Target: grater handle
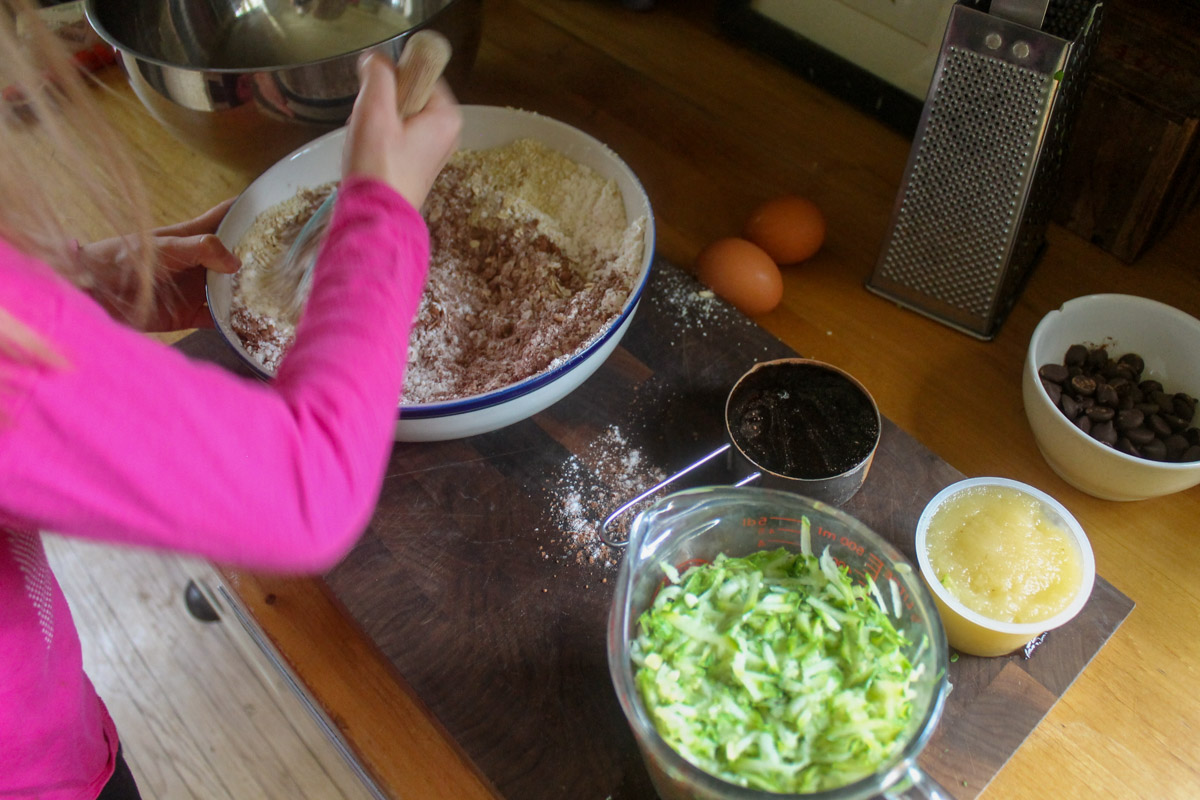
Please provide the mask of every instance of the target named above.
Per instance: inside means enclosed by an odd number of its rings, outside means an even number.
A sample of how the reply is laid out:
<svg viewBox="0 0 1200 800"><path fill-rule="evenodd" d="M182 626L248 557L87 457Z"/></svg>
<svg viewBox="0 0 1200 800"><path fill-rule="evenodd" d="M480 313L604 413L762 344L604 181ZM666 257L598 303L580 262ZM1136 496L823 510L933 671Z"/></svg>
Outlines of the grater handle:
<svg viewBox="0 0 1200 800"><path fill-rule="evenodd" d="M1049 0L991 0L988 14L1038 30L1042 28L1049 4Z"/></svg>

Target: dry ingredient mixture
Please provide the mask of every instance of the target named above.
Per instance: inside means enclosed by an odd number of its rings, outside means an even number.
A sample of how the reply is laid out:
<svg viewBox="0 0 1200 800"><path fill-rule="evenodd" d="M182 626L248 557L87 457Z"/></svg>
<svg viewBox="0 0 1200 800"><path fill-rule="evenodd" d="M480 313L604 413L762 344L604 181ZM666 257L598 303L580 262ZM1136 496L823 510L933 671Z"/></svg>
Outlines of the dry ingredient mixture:
<svg viewBox="0 0 1200 800"><path fill-rule="evenodd" d="M280 302L262 287L263 279L281 260L305 223L337 185L331 182L317 187L301 189L296 195L266 210L257 217L234 249L242 262L242 268L234 275L230 325L240 338L245 349L267 370L273 373L294 337L294 325L280 309Z"/></svg>
<svg viewBox="0 0 1200 800"><path fill-rule="evenodd" d="M431 260L427 285L410 338L404 400L407 404L440 402L490 392L553 368L588 346L619 314L639 277L646 219L627 220L618 186L531 138L496 148L456 153L437 180L423 209L431 234ZM291 325L279 318L277 303L257 292L258 272L273 267L332 185L303 192L259 216L236 250L244 265L235 278L232 323L248 352L273 373L295 334Z"/></svg>

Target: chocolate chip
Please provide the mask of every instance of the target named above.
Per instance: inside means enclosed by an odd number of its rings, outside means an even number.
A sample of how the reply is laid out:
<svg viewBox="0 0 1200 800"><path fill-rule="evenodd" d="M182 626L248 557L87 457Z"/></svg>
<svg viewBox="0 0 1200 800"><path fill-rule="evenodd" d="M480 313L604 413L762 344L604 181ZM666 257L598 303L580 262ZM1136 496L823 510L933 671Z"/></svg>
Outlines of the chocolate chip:
<svg viewBox="0 0 1200 800"><path fill-rule="evenodd" d="M1084 345L1078 344L1070 346L1067 350L1064 359L1064 363L1068 366L1080 366L1087 360L1088 350Z"/></svg>
<svg viewBox="0 0 1200 800"><path fill-rule="evenodd" d="M1166 459L1170 461L1179 461L1184 452L1189 448L1189 444L1186 438L1181 434L1172 434L1165 439L1164 442L1166 449Z"/></svg>
<svg viewBox="0 0 1200 800"><path fill-rule="evenodd" d="M1174 413L1174 397L1162 391L1151 393L1151 400L1158 405L1159 409L1162 413Z"/></svg>
<svg viewBox="0 0 1200 800"><path fill-rule="evenodd" d="M1062 394L1060 400L1060 407L1067 418L1073 421L1080 416L1082 410L1078 401L1068 394Z"/></svg>
<svg viewBox="0 0 1200 800"><path fill-rule="evenodd" d="M1140 448L1155 440L1155 435L1151 430L1145 427L1138 427L1124 431L1126 437L1136 446Z"/></svg>
<svg viewBox="0 0 1200 800"><path fill-rule="evenodd" d="M1090 397L1096 392L1097 383L1095 379L1086 375L1079 375L1070 379L1069 386L1070 390L1083 397Z"/></svg>
<svg viewBox="0 0 1200 800"><path fill-rule="evenodd" d="M1111 422L1114 418L1116 414L1115 410L1111 407L1103 405L1096 405L1086 411L1087 415L1094 423L1105 422Z"/></svg>
<svg viewBox="0 0 1200 800"><path fill-rule="evenodd" d="M1117 363L1127 367L1136 374L1139 375L1145 369L1144 361L1140 356L1135 353L1127 353L1117 358Z"/></svg>
<svg viewBox="0 0 1200 800"><path fill-rule="evenodd" d="M1146 416L1140 410L1134 409L1128 409L1119 411L1116 417L1116 426L1120 431L1125 431L1142 426Z"/></svg>
<svg viewBox="0 0 1200 800"><path fill-rule="evenodd" d="M1085 369L1095 372L1102 370L1109 362L1109 356L1106 349L1101 347L1089 350L1083 365Z"/></svg>
<svg viewBox="0 0 1200 800"><path fill-rule="evenodd" d="M1062 387L1057 383L1045 379L1041 379L1041 384L1054 405L1058 406L1060 402L1062 394Z"/></svg>
<svg viewBox="0 0 1200 800"><path fill-rule="evenodd" d="M1197 402L1195 398L1183 393L1178 393L1173 396L1174 414L1186 422L1191 422L1194 417Z"/></svg>
<svg viewBox="0 0 1200 800"><path fill-rule="evenodd" d="M1095 422L1090 432L1091 436L1098 441L1111 446L1116 444L1118 440L1118 435L1114 426L1111 420L1099 421Z"/></svg>
<svg viewBox="0 0 1200 800"><path fill-rule="evenodd" d="M1119 399L1117 392L1110 384L1099 384L1096 389L1095 398L1097 403L1114 408L1118 405Z"/></svg>
<svg viewBox="0 0 1200 800"><path fill-rule="evenodd" d="M1166 455L1166 447L1163 441L1159 439L1154 439L1140 447L1142 457L1157 461L1161 461L1165 459Z"/></svg>
<svg viewBox="0 0 1200 800"><path fill-rule="evenodd" d="M1157 438L1164 438L1168 436L1172 433L1172 429L1160 414L1151 414L1146 421L1146 425L1154 434Z"/></svg>
<svg viewBox="0 0 1200 800"><path fill-rule="evenodd" d="M1051 363L1042 366L1038 371L1039 377L1047 381L1060 385L1066 383L1070 377L1070 372L1067 366L1062 364L1055 364Z"/></svg>
<svg viewBox="0 0 1200 800"><path fill-rule="evenodd" d="M1187 428L1187 422L1174 414L1165 412L1160 415L1173 432L1181 432Z"/></svg>

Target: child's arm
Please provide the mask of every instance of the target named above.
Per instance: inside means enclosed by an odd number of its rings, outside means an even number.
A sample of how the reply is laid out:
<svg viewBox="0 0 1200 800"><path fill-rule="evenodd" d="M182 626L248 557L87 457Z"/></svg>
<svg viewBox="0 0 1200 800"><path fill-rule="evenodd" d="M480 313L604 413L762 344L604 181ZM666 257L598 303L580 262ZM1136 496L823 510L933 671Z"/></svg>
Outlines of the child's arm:
<svg viewBox="0 0 1200 800"><path fill-rule="evenodd" d="M18 392L0 399L6 418L0 421L0 510L55 532L187 551L219 561L257 568L308 570L327 568L339 559L365 528L375 505L391 444L410 326L419 302L428 260L428 234L417 212L393 190L376 181L351 178L343 182L327 245L295 343L272 385L238 378L215 366L195 362L112 321L96 304L56 279L25 280L28 285L0 289L0 306L41 308L29 322L73 365L65 370L3 364Z"/></svg>

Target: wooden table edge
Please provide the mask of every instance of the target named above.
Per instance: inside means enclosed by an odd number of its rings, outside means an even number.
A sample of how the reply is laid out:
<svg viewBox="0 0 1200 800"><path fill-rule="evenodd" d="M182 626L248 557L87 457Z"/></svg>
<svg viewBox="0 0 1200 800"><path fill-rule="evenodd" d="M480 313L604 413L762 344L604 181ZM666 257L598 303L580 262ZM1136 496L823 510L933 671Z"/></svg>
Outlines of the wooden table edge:
<svg viewBox="0 0 1200 800"><path fill-rule="evenodd" d="M440 724L391 663L360 630L320 578L275 576L218 567L225 600L233 605L234 614L298 692L370 788L388 799L443 798L450 800L497 800L502 796Z"/></svg>

